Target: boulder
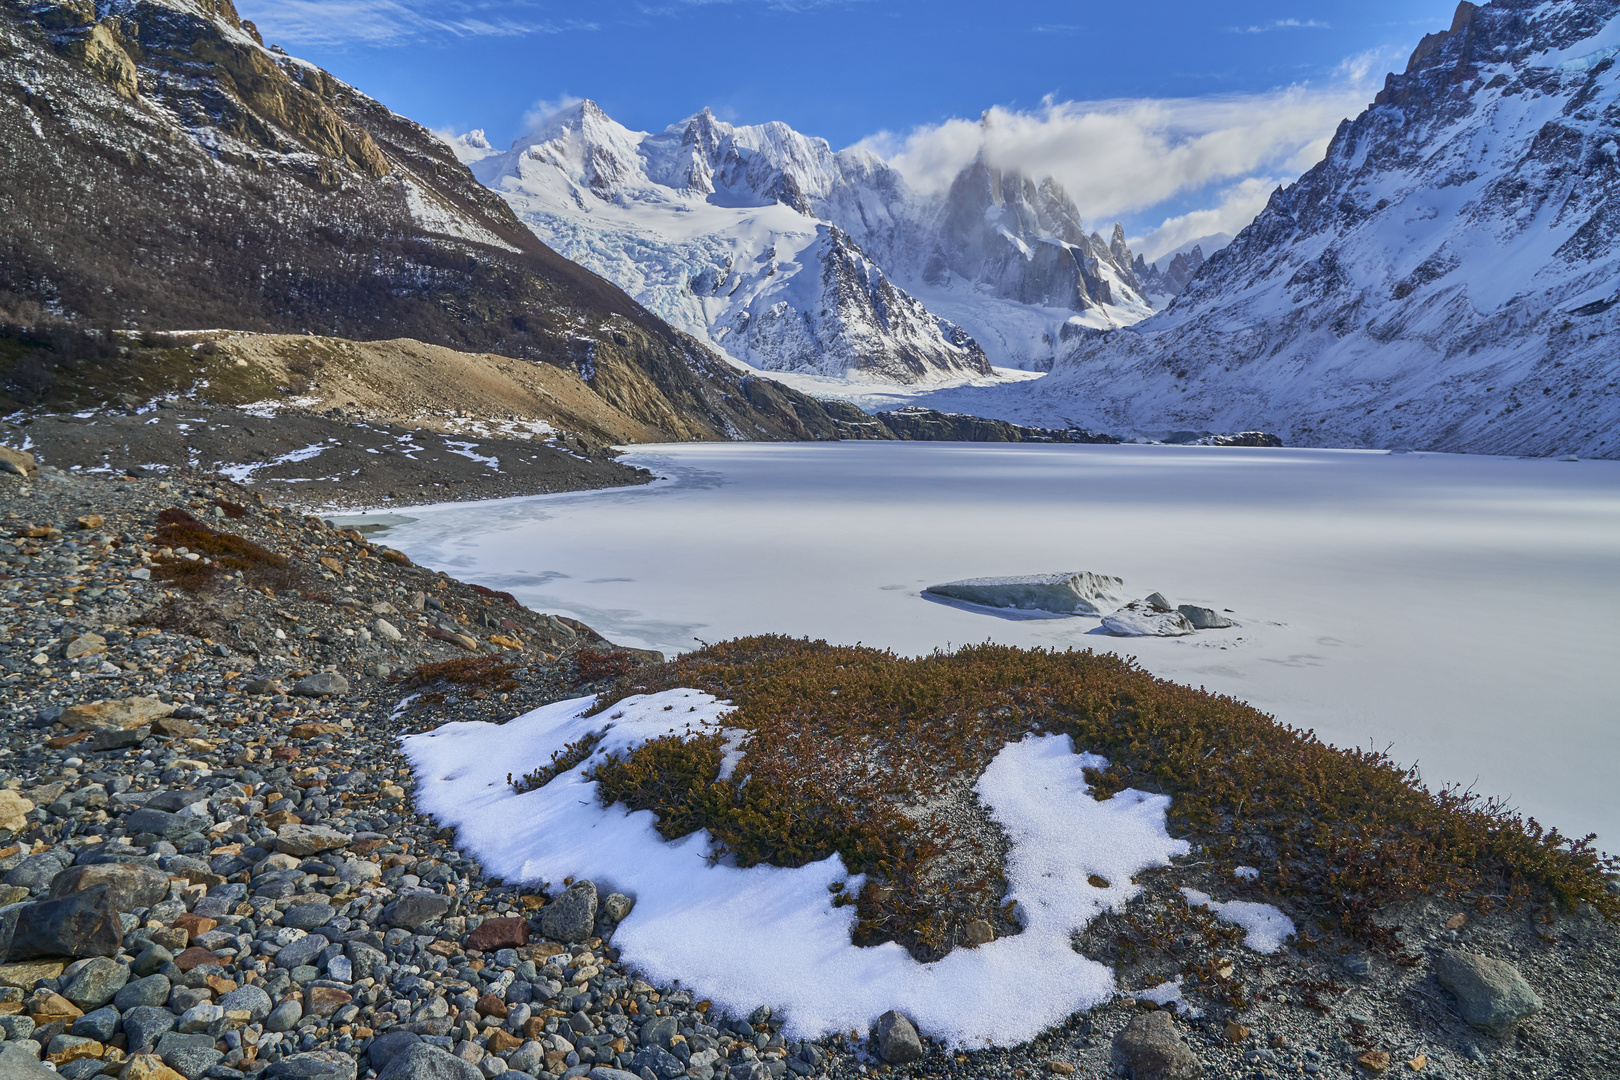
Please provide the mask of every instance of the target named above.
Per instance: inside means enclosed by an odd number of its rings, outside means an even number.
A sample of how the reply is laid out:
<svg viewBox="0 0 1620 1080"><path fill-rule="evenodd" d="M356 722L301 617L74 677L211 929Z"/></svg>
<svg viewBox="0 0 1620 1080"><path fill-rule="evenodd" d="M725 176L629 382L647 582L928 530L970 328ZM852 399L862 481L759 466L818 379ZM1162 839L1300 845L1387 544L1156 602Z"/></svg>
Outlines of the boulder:
<svg viewBox="0 0 1620 1080"><path fill-rule="evenodd" d="M35 808L34 802L9 789L0 789L0 830L18 833L25 831L29 825L26 815Z"/></svg>
<svg viewBox="0 0 1620 1080"><path fill-rule="evenodd" d="M248 984L222 995L216 1003L228 1013L235 1011L248 1012L251 1022L260 1022L268 1016L273 1006L272 999L266 991L259 986Z"/></svg>
<svg viewBox="0 0 1620 1080"><path fill-rule="evenodd" d="M309 697L325 697L349 693L349 682L345 677L335 673L319 672L305 677L296 682L290 691L294 695Z"/></svg>
<svg viewBox="0 0 1620 1080"><path fill-rule="evenodd" d="M1170 637L1191 635L1194 631L1192 623L1179 611L1169 607L1167 602L1155 603L1154 598L1163 599L1158 595L1133 602L1103 618L1102 627L1112 636L1133 637Z"/></svg>
<svg viewBox="0 0 1620 1080"><path fill-rule="evenodd" d="M55 1070L48 1067L25 1049L12 1041L0 1045L0 1080L61 1080Z"/></svg>
<svg viewBox="0 0 1620 1080"><path fill-rule="evenodd" d="M590 937L594 927L598 903L597 889L592 881L577 881L541 911L541 932L546 937L559 942L578 943Z"/></svg>
<svg viewBox="0 0 1620 1080"><path fill-rule="evenodd" d="M120 1013L142 1006L160 1006L166 1003L172 988L170 980L163 974L155 973L128 982L116 992L112 1002Z"/></svg>
<svg viewBox="0 0 1620 1080"><path fill-rule="evenodd" d="M1061 572L1056 573L973 578L928 587L925 593L987 607L1079 615L1100 615L1117 608L1123 599L1121 578L1087 572Z"/></svg>
<svg viewBox="0 0 1620 1080"><path fill-rule="evenodd" d="M529 943L529 925L526 919L519 917L500 918L488 918L467 936L466 947L490 953L503 948L518 948Z"/></svg>
<svg viewBox="0 0 1620 1080"><path fill-rule="evenodd" d="M408 893L400 896L385 907L382 913L382 920L388 925L413 931L423 924L441 916L449 910L450 898L436 893Z"/></svg>
<svg viewBox="0 0 1620 1080"><path fill-rule="evenodd" d="M331 942L322 934L306 934L282 948L274 957L274 965L290 970L297 967L312 964L320 954Z"/></svg>
<svg viewBox="0 0 1620 1080"><path fill-rule="evenodd" d="M324 825L286 824L277 829L276 847L279 852L301 858L347 846L352 840L352 835Z"/></svg>
<svg viewBox="0 0 1620 1080"><path fill-rule="evenodd" d="M35 892L48 888L50 882L63 869L64 861L52 850L27 856L9 870L5 875L3 881L5 885L17 886Z"/></svg>
<svg viewBox="0 0 1620 1080"><path fill-rule="evenodd" d="M295 905L287 909L282 915L281 925L307 931L314 930L328 923L336 913L336 909L330 904L322 902L314 902Z"/></svg>
<svg viewBox="0 0 1620 1080"><path fill-rule="evenodd" d="M277 1080L354 1080L357 1074L357 1065L355 1057L341 1051L326 1049L295 1054L272 1063L264 1069L262 1075Z"/></svg>
<svg viewBox="0 0 1620 1080"><path fill-rule="evenodd" d="M135 862L117 862L74 866L64 870L52 878L47 895L49 899L59 899L102 885L108 886L112 902L116 910L123 912L149 907L166 899L169 889L169 876L152 864Z"/></svg>
<svg viewBox="0 0 1620 1080"><path fill-rule="evenodd" d="M124 828L130 835L152 834L170 841L184 840L201 831L205 823L200 817L178 814L148 807L143 807L130 813L124 820Z"/></svg>
<svg viewBox="0 0 1620 1080"><path fill-rule="evenodd" d="M919 1033L911 1021L894 1010L890 1010L881 1015L872 1030L872 1036L882 1060L891 1065L913 1062L922 1059L924 1052Z"/></svg>
<svg viewBox="0 0 1620 1080"><path fill-rule="evenodd" d="M400 1053L421 1042L420 1036L408 1031L394 1030L375 1037L366 1052L371 1068L380 1072Z"/></svg>
<svg viewBox="0 0 1620 1080"><path fill-rule="evenodd" d="M176 707L153 697L133 696L121 699L109 699L70 706L63 710L57 722L59 726L74 731L82 730L131 729L142 727L173 712Z"/></svg>
<svg viewBox="0 0 1620 1080"><path fill-rule="evenodd" d="M437 1047L419 1042L396 1053L378 1075L376 1080L483 1080L482 1074L475 1066Z"/></svg>
<svg viewBox="0 0 1620 1080"><path fill-rule="evenodd" d="M1514 966L1504 961L1478 954L1456 950L1445 950L1436 963L1436 974L1441 984L1455 996L1460 1014L1468 1024L1497 1038L1506 1037L1524 1019L1540 1011L1543 1002Z"/></svg>
<svg viewBox="0 0 1620 1080"><path fill-rule="evenodd" d="M23 960L38 957L83 957L116 955L121 941L122 931L119 915L113 905L110 886L100 885L64 898L26 905L19 912L8 956L12 960Z"/></svg>
<svg viewBox="0 0 1620 1080"><path fill-rule="evenodd" d="M128 1050L133 1053L152 1049L163 1036L173 1030L178 1018L164 1006L142 1006L124 1011L121 1017L121 1025L128 1042Z"/></svg>
<svg viewBox="0 0 1620 1080"><path fill-rule="evenodd" d="M90 632L81 635L71 640L64 650L64 658L69 659L76 659L106 652L106 640L101 635Z"/></svg>
<svg viewBox="0 0 1620 1080"><path fill-rule="evenodd" d="M33 477L38 475L38 465L33 454L9 447L0 446L0 473L15 475L25 477Z"/></svg>
<svg viewBox="0 0 1620 1080"><path fill-rule="evenodd" d="M63 996L80 1008L88 1011L98 1009L112 1001L115 995L129 980L130 970L128 966L120 964L104 956L99 956L92 959L81 968L62 991Z"/></svg>
<svg viewBox="0 0 1620 1080"><path fill-rule="evenodd" d="M1226 628L1233 626L1232 621L1213 609L1189 604L1177 605L1177 611L1184 616L1195 630Z"/></svg>
<svg viewBox="0 0 1620 1080"><path fill-rule="evenodd" d="M216 1048L214 1037L204 1033L183 1033L176 1031L169 1031L161 1036L156 1047L157 1053L164 1063L189 1080L197 1080L223 1058L224 1054Z"/></svg>
<svg viewBox="0 0 1620 1080"><path fill-rule="evenodd" d="M154 1054L137 1054L129 1059L119 1076L121 1080L182 1080L181 1075L167 1066Z"/></svg>
<svg viewBox="0 0 1620 1080"><path fill-rule="evenodd" d="M1168 1011L1155 1011L1134 1017L1114 1039L1113 1054L1116 1064L1124 1066L1132 1080L1189 1080L1202 1074L1204 1068L1178 1031Z"/></svg>

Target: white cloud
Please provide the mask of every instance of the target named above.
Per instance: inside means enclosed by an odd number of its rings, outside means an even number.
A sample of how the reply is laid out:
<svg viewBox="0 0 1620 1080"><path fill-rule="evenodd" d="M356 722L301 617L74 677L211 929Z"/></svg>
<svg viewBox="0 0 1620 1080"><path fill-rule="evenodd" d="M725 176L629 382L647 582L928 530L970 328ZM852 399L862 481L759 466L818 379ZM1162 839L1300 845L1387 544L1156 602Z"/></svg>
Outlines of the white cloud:
<svg viewBox="0 0 1620 1080"><path fill-rule="evenodd" d="M1029 112L994 106L978 120L954 119L899 134L884 131L858 144L889 160L921 193L939 193L981 151L993 164L1038 178L1051 176L1061 183L1088 221L1105 223L1126 214L1140 218L1161 204L1212 191L1217 205L1168 220L1147 234L1157 244L1161 236L1184 235L1185 240L1212 232L1237 232L1265 201L1258 192L1299 174L1320 159L1338 123L1360 112L1370 98L1372 60L1341 70L1333 86L1296 86L1267 93L1195 99L1133 99L1081 102L1046 101Z"/></svg>
<svg viewBox="0 0 1620 1080"><path fill-rule="evenodd" d="M1230 32L1254 34L1271 32L1277 30L1300 29L1331 29L1331 24L1326 23L1315 20L1300 20L1292 18L1278 19L1268 24L1251 25L1244 27L1231 27Z"/></svg>
<svg viewBox="0 0 1620 1080"><path fill-rule="evenodd" d="M580 105L586 99L565 93L554 99L537 99L526 111L522 120L522 132L527 134L537 129L546 121L557 114Z"/></svg>
<svg viewBox="0 0 1620 1080"><path fill-rule="evenodd" d="M512 4L495 5L477 0L446 3L427 0L244 0L236 6L244 18L254 21L267 40L290 45L331 46L354 44L377 46L400 45L446 35L457 37L520 36L596 29L596 24L578 20L525 19L515 16Z"/></svg>
<svg viewBox="0 0 1620 1080"><path fill-rule="evenodd" d="M1279 185L1287 183L1293 177L1250 177L1220 190L1217 205L1166 218L1161 224L1143 236L1128 240L1131 248L1152 262L1194 240L1219 233L1234 235L1248 225L1265 206L1271 194Z"/></svg>

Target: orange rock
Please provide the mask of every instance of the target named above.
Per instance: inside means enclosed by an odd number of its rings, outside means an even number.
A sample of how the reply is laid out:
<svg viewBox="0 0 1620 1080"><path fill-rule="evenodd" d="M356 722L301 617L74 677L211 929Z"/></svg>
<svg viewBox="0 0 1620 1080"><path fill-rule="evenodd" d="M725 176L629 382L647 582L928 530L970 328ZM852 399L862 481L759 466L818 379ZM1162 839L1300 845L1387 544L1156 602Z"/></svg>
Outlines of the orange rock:
<svg viewBox="0 0 1620 1080"><path fill-rule="evenodd" d="M1371 1073L1379 1074L1387 1071L1390 1064L1390 1053L1383 1051L1366 1051L1357 1058L1358 1064Z"/></svg>
<svg viewBox="0 0 1620 1080"><path fill-rule="evenodd" d="M352 1000L352 995L335 987L312 985L306 989L305 1013L327 1018Z"/></svg>
<svg viewBox="0 0 1620 1080"><path fill-rule="evenodd" d="M1071 1075L1076 1071L1073 1065L1066 1062L1055 1060L1049 1060L1045 1066L1048 1071L1057 1075L1066 1076Z"/></svg>
<svg viewBox="0 0 1620 1080"><path fill-rule="evenodd" d="M1245 1025L1234 1022L1228 1022L1223 1029L1223 1036L1229 1043L1238 1043L1247 1039L1251 1033Z"/></svg>
<svg viewBox="0 0 1620 1080"><path fill-rule="evenodd" d="M1419 1071L1425 1068L1427 1064L1427 1060L1426 1055L1420 1053L1413 1058L1407 1061L1406 1064L1412 1071Z"/></svg>
<svg viewBox="0 0 1620 1080"><path fill-rule="evenodd" d="M496 1029L489 1034L486 1047L489 1053L498 1054L517 1049L523 1044L523 1040L516 1036L501 1029Z"/></svg>
<svg viewBox="0 0 1620 1080"><path fill-rule="evenodd" d="M475 1008L482 1017L493 1017L504 1020L508 1015L508 1009L505 1002L495 994L486 994L478 999Z"/></svg>
<svg viewBox="0 0 1620 1080"><path fill-rule="evenodd" d="M202 965L222 965L221 958L211 951L200 946L191 946L175 956L174 962L181 971L185 972Z"/></svg>
<svg viewBox="0 0 1620 1080"><path fill-rule="evenodd" d="M48 1055L47 1060L56 1065L60 1066L81 1058L101 1058L105 1052L104 1044L94 1040L88 1041L70 1046L53 1054Z"/></svg>
<svg viewBox="0 0 1620 1080"><path fill-rule="evenodd" d="M32 1016L36 1024L41 1025L57 1020L75 1020L84 1016L83 1012L69 1000L57 993L51 993L39 1002Z"/></svg>
<svg viewBox="0 0 1620 1080"><path fill-rule="evenodd" d="M176 917L172 922L173 926L186 930L191 938L215 929L219 924L216 920L190 912L186 912Z"/></svg>
<svg viewBox="0 0 1620 1080"><path fill-rule="evenodd" d="M1467 914L1459 912L1448 919L1445 924L1445 927L1452 930L1459 929L1467 923Z"/></svg>

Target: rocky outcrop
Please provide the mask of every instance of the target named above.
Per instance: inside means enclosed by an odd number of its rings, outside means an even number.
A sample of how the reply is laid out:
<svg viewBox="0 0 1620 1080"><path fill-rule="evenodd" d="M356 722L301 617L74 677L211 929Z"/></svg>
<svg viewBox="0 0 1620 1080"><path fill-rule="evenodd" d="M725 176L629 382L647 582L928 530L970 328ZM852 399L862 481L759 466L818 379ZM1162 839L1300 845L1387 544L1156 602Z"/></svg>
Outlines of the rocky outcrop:
<svg viewBox="0 0 1620 1080"><path fill-rule="evenodd" d="M1041 428L965 414L947 413L915 406L876 413L874 417L892 432L894 437L909 441L1024 442L1111 444L1119 441L1110 435L1093 433L1076 428Z"/></svg>
<svg viewBox="0 0 1620 1080"><path fill-rule="evenodd" d="M429 132L320 70L264 46L226 0L126 0L107 13L84 0L0 6L0 324L141 332L204 326L297 334L315 331L357 339L398 338L566 367L657 438L804 438L817 407L784 389L765 409L754 403L739 374L606 281L549 250ZM45 343L0 371L6 393L32 405L57 361L75 363ZM104 341L82 357L115 361L121 354Z"/></svg>
<svg viewBox="0 0 1620 1080"><path fill-rule="evenodd" d="M1078 210L1058 182L1048 177L1038 182L1018 171L996 167L982 154L955 177L939 214L932 250L923 269L924 278L935 285L948 285L953 277L988 288L990 293L1026 304L1083 311L1097 306L1135 303L1147 307L1121 224L1115 224L1112 240L1105 243L1099 234L1086 235Z"/></svg>
<svg viewBox="0 0 1620 1080"><path fill-rule="evenodd" d="M1338 128L1321 163L1275 194L1255 221L1192 276L1168 310L1126 329L1076 339L1029 396L1082 423L1119 431L1261 427L1296 445L1328 445L1594 457L1620 457L1620 362L1611 344L1620 324L1620 97L1610 28L1620 11L1617 0L1572 5L1541 0L1501 0L1481 6L1463 2L1449 30L1423 39L1403 72L1389 75L1373 106Z"/></svg>

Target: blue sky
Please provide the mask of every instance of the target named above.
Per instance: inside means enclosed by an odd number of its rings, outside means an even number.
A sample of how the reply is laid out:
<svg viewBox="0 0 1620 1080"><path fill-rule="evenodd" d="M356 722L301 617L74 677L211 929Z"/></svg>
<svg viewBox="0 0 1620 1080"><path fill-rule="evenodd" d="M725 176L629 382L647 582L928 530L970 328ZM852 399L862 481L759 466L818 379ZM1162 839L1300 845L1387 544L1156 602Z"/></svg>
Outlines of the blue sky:
<svg viewBox="0 0 1620 1080"><path fill-rule="evenodd" d="M517 0L238 0L238 9L272 41L326 68L406 116L443 131L483 128L498 146L520 135L538 103L588 96L628 127L655 131L705 106L737 124L779 120L841 148L863 140L891 156L907 154L923 186L932 181L919 162L949 168L948 135L992 107L1044 148L1044 166L1070 186L1087 215L1122 217L1135 235L1146 235L1180 215L1226 206L1230 211L1203 224L1240 220L1275 181L1296 177L1340 117L1360 111L1390 68L1399 68L1424 32L1448 27L1455 0L1367 0L1361 4L1289 2L1079 4L1040 0L593 0L589 3ZM1181 161L1185 174L1138 197L1090 190L1095 175L1110 164L1104 123L1078 160L1064 160L1054 147L1085 116L1153 118L1132 128L1167 151L1221 131L1222 145L1247 147L1216 166ZM1156 160L1151 153L1123 172L1150 176Z"/></svg>

